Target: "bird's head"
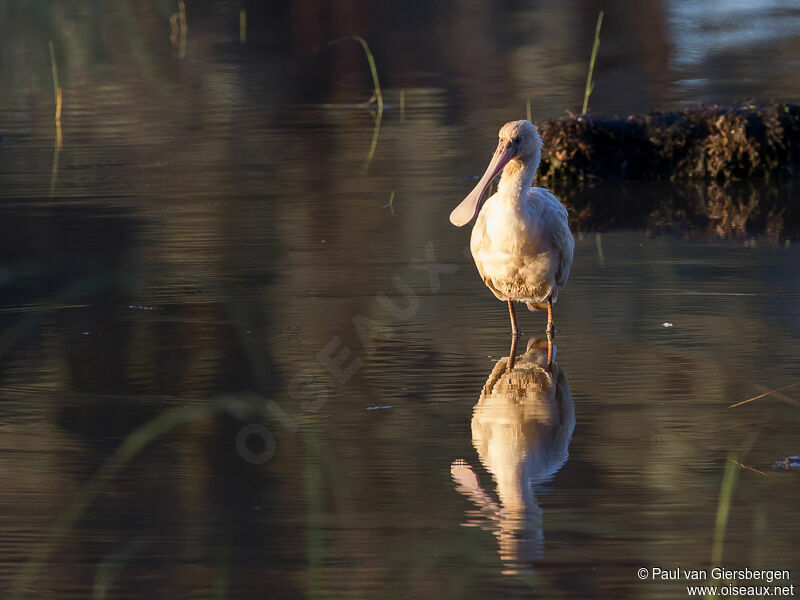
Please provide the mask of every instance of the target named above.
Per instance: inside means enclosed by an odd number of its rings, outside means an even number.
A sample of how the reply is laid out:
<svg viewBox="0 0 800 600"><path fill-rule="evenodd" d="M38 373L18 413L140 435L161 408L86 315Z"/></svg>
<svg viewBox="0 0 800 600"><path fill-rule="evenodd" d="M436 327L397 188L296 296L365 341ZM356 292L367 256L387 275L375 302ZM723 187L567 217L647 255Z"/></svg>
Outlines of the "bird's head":
<svg viewBox="0 0 800 600"><path fill-rule="evenodd" d="M510 147L513 153L512 158L527 164L534 160L537 167L541 155L542 141L537 129L529 120L520 120L507 123L499 130L499 138L498 151L504 144Z"/></svg>
<svg viewBox="0 0 800 600"><path fill-rule="evenodd" d="M496 150L485 172L478 183L469 194L452 212L450 216L450 222L459 227L467 224L477 215L481 198L491 182L503 169L509 161L514 160L520 162L520 168L524 166L532 167L534 171L538 168L541 152L542 140L535 126L529 120L520 120L507 123L499 130L499 142Z"/></svg>

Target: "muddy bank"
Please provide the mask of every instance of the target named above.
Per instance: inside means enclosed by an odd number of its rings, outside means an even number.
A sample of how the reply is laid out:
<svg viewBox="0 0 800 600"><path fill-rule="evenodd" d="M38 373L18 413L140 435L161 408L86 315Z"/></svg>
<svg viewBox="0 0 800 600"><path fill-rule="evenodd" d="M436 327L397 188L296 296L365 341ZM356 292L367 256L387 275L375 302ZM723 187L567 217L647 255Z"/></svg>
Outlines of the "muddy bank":
<svg viewBox="0 0 800 600"><path fill-rule="evenodd" d="M544 143L539 179L542 185L552 185L558 181L625 179L707 179L722 181L780 175L793 175L800 164L800 106L790 104L748 105L736 107L692 107L680 112L651 114L617 119L606 119L592 116L563 118L539 123Z"/></svg>

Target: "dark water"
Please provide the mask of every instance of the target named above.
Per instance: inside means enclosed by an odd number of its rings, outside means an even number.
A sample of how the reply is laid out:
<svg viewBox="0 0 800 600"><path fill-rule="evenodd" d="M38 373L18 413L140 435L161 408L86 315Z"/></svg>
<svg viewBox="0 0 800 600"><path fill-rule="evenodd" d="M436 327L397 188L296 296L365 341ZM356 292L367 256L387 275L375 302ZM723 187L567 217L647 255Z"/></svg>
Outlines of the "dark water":
<svg viewBox="0 0 800 600"><path fill-rule="evenodd" d="M710 569L716 558L729 568L788 569L797 583L799 473L773 464L798 453L798 386L731 409L729 405L799 381L800 253L775 213L760 213L757 233L735 220L766 197L798 198L791 184L759 181L731 190L700 186L705 220L698 223L675 198L687 196L679 186L638 182L569 190L570 207L592 197L629 210L593 219L573 213L577 250L572 276L556 307L558 356L550 371L535 341L510 380L493 373L509 342L506 309L485 289L465 251L469 232L451 228L446 217L486 164L500 123L523 116L528 97L537 120L579 109L598 4L547 2L500 8L491 3L187 3L184 42L170 2L42 4L5 1L0 27L0 417L0 589L34 598L333 598L686 597L685 581L640 581L639 567ZM797 101L800 15L794 3L777 1L697 7L695 2L607 2L592 110L602 115L752 98ZM324 48L326 40L363 33L375 53L386 103L376 134L374 109L358 107L372 92L364 57L355 41ZM63 91L62 146L57 147L48 45L53 39ZM544 331L543 315L524 312L522 345ZM732 488L727 519L719 508L726 463ZM240 43L240 9L246 10L246 38Z"/></svg>

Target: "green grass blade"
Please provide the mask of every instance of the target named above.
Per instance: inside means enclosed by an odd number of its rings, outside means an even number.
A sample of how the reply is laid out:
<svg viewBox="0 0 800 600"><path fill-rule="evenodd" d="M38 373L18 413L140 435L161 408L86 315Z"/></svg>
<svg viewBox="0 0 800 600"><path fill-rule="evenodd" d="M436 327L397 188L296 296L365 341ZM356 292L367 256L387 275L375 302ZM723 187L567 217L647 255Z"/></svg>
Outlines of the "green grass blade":
<svg viewBox="0 0 800 600"><path fill-rule="evenodd" d="M734 490L738 479L739 469L736 459L737 459L736 453L730 453L726 461L717 509L711 559L712 567L721 565L726 529Z"/></svg>
<svg viewBox="0 0 800 600"><path fill-rule="evenodd" d="M581 114L586 114L588 107L588 103L589 97L594 89L593 74L595 64L599 46L600 38L600 34L604 13L605 12L601 10L598 15L596 26L595 35L590 59L589 68L585 90L583 104Z"/></svg>
<svg viewBox="0 0 800 600"><path fill-rule="evenodd" d="M373 97L365 104L369 104L374 99L380 112L383 108L383 103L382 92L380 84L376 65L374 57L368 44L364 38L360 36L346 36L348 37L338 38L328 42L329 46L345 40L354 40L360 43L365 54L370 70L374 86Z"/></svg>

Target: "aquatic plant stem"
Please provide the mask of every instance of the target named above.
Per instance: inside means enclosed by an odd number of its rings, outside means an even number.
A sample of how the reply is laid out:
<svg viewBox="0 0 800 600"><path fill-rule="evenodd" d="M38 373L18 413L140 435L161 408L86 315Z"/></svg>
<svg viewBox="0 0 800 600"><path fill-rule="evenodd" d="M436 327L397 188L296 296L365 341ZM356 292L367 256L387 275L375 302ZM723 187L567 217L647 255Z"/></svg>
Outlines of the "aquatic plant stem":
<svg viewBox="0 0 800 600"><path fill-rule="evenodd" d="M393 204L395 196L395 190L392 190L390 194L389 200L387 204L383 206L385 207L383 208L390 208L391 214L394 216L395 212Z"/></svg>
<svg viewBox="0 0 800 600"><path fill-rule="evenodd" d="M601 233L597 232L595 235L595 241L598 257L598 262L601 267L605 267L605 258L603 249L602 244L602 240Z"/></svg>
<svg viewBox="0 0 800 600"><path fill-rule="evenodd" d="M373 81L374 89L373 94L370 98L364 105L370 104L376 102L379 111L383 111L383 103L382 92L378 76L376 64L372 53L368 44L364 38L360 36L347 36L329 41L327 45L332 45L347 40L354 40L360 43L367 59Z"/></svg>
<svg viewBox="0 0 800 600"><path fill-rule="evenodd" d="M376 150L379 136L382 119L383 109L382 105L379 106L375 115L375 121L371 143L369 151L363 167L365 173L367 174Z"/></svg>
<svg viewBox="0 0 800 600"><path fill-rule="evenodd" d="M60 121L61 111L61 87L59 86L58 69L55 55L54 44L51 39L49 42L49 50L54 93L55 107L55 117L56 121Z"/></svg>
<svg viewBox="0 0 800 600"><path fill-rule="evenodd" d="M378 140L384 107L381 89L374 57L365 39L360 36L346 36L348 37L338 38L330 41L327 45L332 45L347 40L354 40L360 43L367 59L373 81L374 88L372 96L364 103L360 106L368 106L374 102L377 106L377 111L375 115L375 122L371 144L364 166L364 172L367 173L375 153Z"/></svg>
<svg viewBox="0 0 800 600"><path fill-rule="evenodd" d="M712 548L711 563L713 567L721 566L725 536L733 493L738 479L739 470L737 458L736 454L732 452L727 456L719 498L715 522L715 527Z"/></svg>
<svg viewBox="0 0 800 600"><path fill-rule="evenodd" d="M598 15L596 26L595 35L590 59L582 109L581 114L585 115L588 109L588 103L589 97L593 91L596 83L593 80L593 73L600 41L599 37L601 29L604 13L605 12L601 10Z"/></svg>
<svg viewBox="0 0 800 600"><path fill-rule="evenodd" d="M52 162L50 186L50 195L52 196L55 186L58 170L59 157L62 146L63 139L61 122L62 102L62 89L59 84L58 70L53 40L49 40L49 51L53 84L55 105L54 120L56 131L56 135Z"/></svg>

